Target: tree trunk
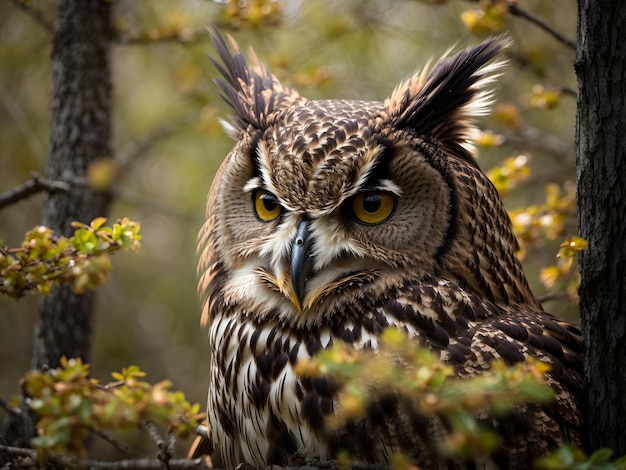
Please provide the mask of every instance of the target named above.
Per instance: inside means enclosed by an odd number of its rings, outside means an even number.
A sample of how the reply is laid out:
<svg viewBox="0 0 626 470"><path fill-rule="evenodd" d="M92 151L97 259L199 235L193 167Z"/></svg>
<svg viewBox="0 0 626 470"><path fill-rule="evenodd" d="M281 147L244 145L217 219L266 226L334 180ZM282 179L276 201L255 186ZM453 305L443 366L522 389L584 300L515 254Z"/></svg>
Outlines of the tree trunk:
<svg viewBox="0 0 626 470"><path fill-rule="evenodd" d="M86 171L90 163L98 158L111 157L111 88L109 52L112 37L111 14L112 2L101 0L60 0L58 8L58 24L54 35L52 55L52 82L51 125L46 174L49 179L69 181L72 189L68 192L49 193L43 208L42 223L62 235L67 236L73 234L72 221L88 223L96 217L107 215L110 199L110 194L94 191L84 184ZM38 322L36 326L32 362L33 368L58 367L61 357L89 359L94 299L94 293L78 295L65 285L53 289L40 305ZM24 404L21 416L9 415L0 436L0 441L27 448L35 434L35 418Z"/></svg>
<svg viewBox="0 0 626 470"><path fill-rule="evenodd" d="M112 2L99 0L60 0L58 24L54 37L52 56L52 84L51 127L47 165L47 178L70 181L84 180L86 169L93 160L111 156L111 91L109 51L112 36L111 11ZM62 356L79 357L88 361L90 348L94 299L94 293L76 295L65 285L54 289L41 303L36 331L32 365L35 369L44 366L57 367ZM84 185L72 184L72 190L67 193L60 192L50 193L44 204L42 223L63 235L72 235L71 221L90 222L94 217L107 215L110 197L106 194L95 192Z"/></svg>
<svg viewBox="0 0 626 470"><path fill-rule="evenodd" d="M580 257L581 283L579 292L581 317L585 346L585 395L583 399L587 426L587 451L605 447L613 449L615 456L626 454L626 370L623 361L626 356L626 43L623 38L626 27L626 5L623 0L578 0L578 53L575 67L578 79L577 140L577 181L579 222L580 234L590 243Z"/></svg>

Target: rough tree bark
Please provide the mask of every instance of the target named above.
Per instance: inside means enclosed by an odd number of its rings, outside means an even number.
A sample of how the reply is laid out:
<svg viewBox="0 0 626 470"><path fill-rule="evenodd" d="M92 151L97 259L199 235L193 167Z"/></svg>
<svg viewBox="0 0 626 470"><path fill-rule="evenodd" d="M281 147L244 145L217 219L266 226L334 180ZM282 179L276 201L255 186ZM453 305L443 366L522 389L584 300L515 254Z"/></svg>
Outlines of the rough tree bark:
<svg viewBox="0 0 626 470"><path fill-rule="evenodd" d="M112 36L111 11L112 2L97 0L60 0L58 10L58 24L54 37L52 55L52 85L51 126L46 175L52 180L77 181L84 179L87 167L95 159L111 156L111 91L109 51ZM46 365L56 368L62 356L89 358L94 298L93 292L76 296L67 285L56 288L41 303L36 331L32 364L35 369ZM72 184L72 191L50 193L44 204L42 223L65 236L72 234L71 221L90 222L93 218L108 214L109 196L104 193L98 193L81 184Z"/></svg>
<svg viewBox="0 0 626 470"><path fill-rule="evenodd" d="M73 234L72 221L88 223L96 217L107 215L110 199L109 194L95 192L84 184L86 170L91 162L99 158L112 156L111 143L111 90L109 52L112 37L111 14L112 2L99 0L60 0L58 7L58 23L54 34L52 54L52 83L51 124L46 173L48 178L70 182L70 192L50 192L43 207L42 223L63 235ZM33 368L57 367L62 356L79 357L87 362L90 350L94 299L93 292L76 296L68 286L55 287L41 303L36 327L32 363ZM35 419L26 406L22 406L22 414L8 416L0 437L0 441L21 447L29 447L31 438L35 436ZM4 463L4 458L0 455L0 464Z"/></svg>
<svg viewBox="0 0 626 470"><path fill-rule="evenodd" d="M578 53L575 67L578 79L577 142L577 179L579 226L581 236L589 241L588 248L581 253L580 264L582 279L579 292L581 317L585 346L585 406L587 429L587 451L609 446L617 456L626 454L626 370L623 360L626 355L626 44L623 39L626 28L626 4L621 0L578 0Z"/></svg>
<svg viewBox="0 0 626 470"><path fill-rule="evenodd" d="M109 53L113 32L111 22L112 2L100 0L60 0L58 6L58 21L53 39L52 60L52 81L51 126L47 159L46 177L69 182L71 187L69 192L50 192L43 206L42 223L65 236L73 234L72 221L88 223L96 217L107 215L110 199L109 194L94 191L84 184L86 171L90 163L99 158L112 157L111 140L111 87ZM32 368L57 367L62 356L79 357L87 362L90 352L94 298L93 292L76 296L67 285L55 288L41 303L35 333ZM0 442L29 448L31 438L36 435L33 415L23 406L20 416L9 415L0 434ZM0 464L4 463L4 458L0 455Z"/></svg>

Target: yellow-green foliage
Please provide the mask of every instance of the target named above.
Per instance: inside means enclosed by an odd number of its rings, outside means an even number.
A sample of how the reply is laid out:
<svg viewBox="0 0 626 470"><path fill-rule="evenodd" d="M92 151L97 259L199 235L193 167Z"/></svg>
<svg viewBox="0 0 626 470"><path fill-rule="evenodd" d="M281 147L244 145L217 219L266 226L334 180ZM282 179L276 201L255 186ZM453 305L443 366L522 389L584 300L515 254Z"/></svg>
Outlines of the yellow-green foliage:
<svg viewBox="0 0 626 470"><path fill-rule="evenodd" d="M451 430L447 441L442 443L442 450L458 455L490 454L498 445L499 441L496 433L481 426L474 417L476 413L486 411L504 416L516 404L530 401L545 402L552 399L551 389L545 384L545 373L550 369L547 364L530 358L525 362L508 367L502 361L494 361L490 373L470 378L458 379L451 366L441 361L434 353L410 340L401 330L391 328L383 332L377 351L359 350L342 342L322 352L313 360L299 364L298 373L309 376L328 375L342 385L337 412L331 419L331 426L338 426L350 419L357 419L365 415L368 403L384 394L395 393L411 397L418 414L439 416L451 425Z"/></svg>
<svg viewBox="0 0 626 470"><path fill-rule="evenodd" d="M0 293L18 298L31 291L47 294L53 285L68 281L76 293L81 293L88 289L92 289L104 282L111 267L108 255L120 250L137 250L140 245L140 224L125 218L110 227L103 226L107 218L100 217L95 219L88 225L76 222L71 225L76 229L74 235L69 238L58 236L48 227L38 226L26 233L24 240L19 248L11 248L0 246Z"/></svg>
<svg viewBox="0 0 626 470"><path fill-rule="evenodd" d="M170 390L172 385L168 380L152 385L140 379L146 375L136 366L131 366L118 373L113 373L114 382L103 385L88 376L89 366L78 359L62 359L60 368L45 372L33 371L24 378L24 387L28 397L27 404L38 415L37 430L39 435L31 441L44 457L47 452L85 456L85 439L90 431L102 431L135 427L148 422L167 427L169 431L183 437L189 436L204 417L198 404L189 404L182 392Z"/></svg>

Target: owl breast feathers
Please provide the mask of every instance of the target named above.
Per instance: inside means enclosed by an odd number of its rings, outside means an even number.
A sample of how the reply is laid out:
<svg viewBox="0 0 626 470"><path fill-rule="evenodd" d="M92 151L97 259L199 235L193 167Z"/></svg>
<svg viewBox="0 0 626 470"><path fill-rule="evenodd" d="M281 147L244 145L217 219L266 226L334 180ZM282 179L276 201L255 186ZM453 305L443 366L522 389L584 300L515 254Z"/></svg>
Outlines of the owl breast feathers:
<svg viewBox="0 0 626 470"><path fill-rule="evenodd" d="M284 465L296 454L326 461L346 449L354 460L385 464L399 451L423 468L528 468L536 457L568 441L580 445L581 346L576 328L543 311L528 284L515 253L518 245L509 219L497 191L476 163L470 138L475 129L472 119L486 113L492 96L484 87L493 81L502 63L491 61L507 43L499 37L445 58L400 83L384 102L306 99L283 85L252 55L249 65L235 43L214 31L213 38L221 61L213 61L222 77L216 82L235 115L227 126L236 143L216 174L208 200L207 220L200 234L200 292L203 298L203 322L208 325L211 350L208 413L212 440L230 470L242 462L260 470L270 464ZM363 349L376 349L382 330L394 325L447 361L461 378L487 373L495 358L512 365L532 356L551 365L548 380L556 399L545 406L527 402L505 417L484 417L480 420L499 434L503 445L490 457L481 461L452 459L436 444L447 436L446 425L430 416L415 419L403 411L399 395L378 406L379 411L338 431L328 431L327 420L338 409L337 388L328 378L302 378L294 372L297 363L341 340Z"/></svg>

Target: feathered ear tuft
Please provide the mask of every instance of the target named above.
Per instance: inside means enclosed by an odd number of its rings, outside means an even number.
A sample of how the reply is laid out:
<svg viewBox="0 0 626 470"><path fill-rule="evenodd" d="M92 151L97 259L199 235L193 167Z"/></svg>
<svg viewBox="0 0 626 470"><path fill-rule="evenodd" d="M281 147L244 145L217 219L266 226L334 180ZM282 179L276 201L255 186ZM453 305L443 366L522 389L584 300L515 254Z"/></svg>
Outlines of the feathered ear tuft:
<svg viewBox="0 0 626 470"><path fill-rule="evenodd" d="M226 39L216 27L210 27L211 38L215 46L221 62L209 56L209 58L222 77L215 80L221 91L221 96L232 108L237 115L231 120L234 133L243 131L250 126L259 129L266 129L280 112L300 98L296 91L282 86L276 77L272 75L266 67L260 63L252 50L250 52L251 67L247 62L238 45L232 37L228 36L229 45Z"/></svg>
<svg viewBox="0 0 626 470"><path fill-rule="evenodd" d="M384 104L394 128L410 128L420 135L428 137L445 146L449 152L474 164L472 138L476 129L471 118L487 114L491 105L493 92L483 88L500 75L495 72L504 65L505 60L487 65L500 50L509 45L511 41L503 36L486 41L476 47L463 50L448 58L449 49L430 71L428 64L423 70L399 84Z"/></svg>

